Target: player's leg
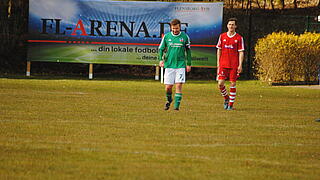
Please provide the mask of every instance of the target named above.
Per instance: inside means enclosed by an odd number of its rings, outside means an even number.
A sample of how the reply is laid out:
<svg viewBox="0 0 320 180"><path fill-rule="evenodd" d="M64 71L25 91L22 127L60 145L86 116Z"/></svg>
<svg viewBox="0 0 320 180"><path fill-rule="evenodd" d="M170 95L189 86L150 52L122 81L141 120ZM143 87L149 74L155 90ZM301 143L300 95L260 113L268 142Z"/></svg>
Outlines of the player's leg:
<svg viewBox="0 0 320 180"><path fill-rule="evenodd" d="M217 78L218 82L218 87L222 96L224 97L224 109L227 109L228 107L229 101L229 97L228 92L225 86L225 81L227 73L226 69L220 68L218 70L218 74Z"/></svg>
<svg viewBox="0 0 320 180"><path fill-rule="evenodd" d="M165 86L166 96L166 101L164 109L167 110L170 108L170 105L172 101L172 91L173 85L167 85Z"/></svg>
<svg viewBox="0 0 320 180"><path fill-rule="evenodd" d="M228 108L228 110L232 110L233 109L234 101L235 103L236 93L236 82L232 81L230 81L230 96L229 96L230 98Z"/></svg>
<svg viewBox="0 0 320 180"><path fill-rule="evenodd" d="M186 72L185 68L178 68L180 69L176 69L176 78L175 76L176 91L174 101L174 108L175 110L179 110L181 101L182 99L182 86L185 82L186 76L185 72Z"/></svg>
<svg viewBox="0 0 320 180"><path fill-rule="evenodd" d="M238 70L234 69L232 71L231 69L230 76L230 94L229 99L230 97L228 108L228 110L232 110L233 108L236 97L236 83L238 76L237 71Z"/></svg>
<svg viewBox="0 0 320 180"><path fill-rule="evenodd" d="M223 102L224 109L227 109L228 107L229 101L229 97L228 92L225 86L225 80L219 80L218 82L218 86L221 94L224 98L224 104Z"/></svg>
<svg viewBox="0 0 320 180"><path fill-rule="evenodd" d="M175 73L174 69L168 68L165 69L164 80L166 95L166 101L164 109L167 110L170 108L170 105L172 101L172 90L175 80Z"/></svg>
<svg viewBox="0 0 320 180"><path fill-rule="evenodd" d="M180 83L176 83L176 91L174 99L174 110L179 110L181 101L182 99L182 85L184 84Z"/></svg>

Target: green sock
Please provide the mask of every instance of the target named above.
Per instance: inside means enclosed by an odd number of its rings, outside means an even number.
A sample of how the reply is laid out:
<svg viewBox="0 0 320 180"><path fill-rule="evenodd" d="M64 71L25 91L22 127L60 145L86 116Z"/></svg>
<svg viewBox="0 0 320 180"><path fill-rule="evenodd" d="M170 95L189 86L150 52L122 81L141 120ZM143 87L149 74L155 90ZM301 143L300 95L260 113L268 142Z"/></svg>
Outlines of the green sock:
<svg viewBox="0 0 320 180"><path fill-rule="evenodd" d="M182 93L176 93L175 96L174 108L179 108L182 97Z"/></svg>
<svg viewBox="0 0 320 180"><path fill-rule="evenodd" d="M167 101L172 102L172 92L168 93L170 92L166 92L166 95Z"/></svg>

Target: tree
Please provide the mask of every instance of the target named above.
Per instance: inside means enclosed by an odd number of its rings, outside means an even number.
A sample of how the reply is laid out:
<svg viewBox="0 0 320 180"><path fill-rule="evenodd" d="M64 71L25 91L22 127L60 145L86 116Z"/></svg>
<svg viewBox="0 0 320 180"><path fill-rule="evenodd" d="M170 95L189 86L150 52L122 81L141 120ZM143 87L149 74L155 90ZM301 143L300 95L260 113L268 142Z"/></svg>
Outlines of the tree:
<svg viewBox="0 0 320 180"><path fill-rule="evenodd" d="M256 0L256 2L258 6L259 9L261 9L261 7L259 1L260 0Z"/></svg>
<svg viewBox="0 0 320 180"><path fill-rule="evenodd" d="M271 3L272 10L274 10L274 6L273 2L275 1L271 0L270 1L270 5Z"/></svg>
<svg viewBox="0 0 320 180"><path fill-rule="evenodd" d="M281 6L281 8L284 9L285 9L285 0L280 0L282 8Z"/></svg>
<svg viewBox="0 0 320 180"><path fill-rule="evenodd" d="M294 9L297 9L298 8L297 4L297 0L295 0L293 1L294 7Z"/></svg>
<svg viewBox="0 0 320 180"><path fill-rule="evenodd" d="M248 0L247 7L246 9L248 10L250 8L251 10L252 6L252 0Z"/></svg>

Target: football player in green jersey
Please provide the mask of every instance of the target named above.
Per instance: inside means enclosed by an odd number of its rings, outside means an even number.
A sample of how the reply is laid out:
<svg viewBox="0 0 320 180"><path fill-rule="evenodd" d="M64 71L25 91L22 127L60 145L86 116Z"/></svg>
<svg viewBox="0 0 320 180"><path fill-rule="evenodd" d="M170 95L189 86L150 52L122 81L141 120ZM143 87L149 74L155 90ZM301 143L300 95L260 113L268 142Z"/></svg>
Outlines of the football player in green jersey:
<svg viewBox="0 0 320 180"><path fill-rule="evenodd" d="M159 47L159 66L165 68L164 81L165 86L166 96L165 110L168 110L172 101L173 101L172 96L172 89L175 83L176 87L176 92L174 98L174 110L179 110L182 97L182 86L185 82L186 78L186 71L189 72L191 71L191 59L190 40L189 36L185 33L181 31L181 22L177 19L173 19L170 24L171 32L165 34L163 38Z"/></svg>

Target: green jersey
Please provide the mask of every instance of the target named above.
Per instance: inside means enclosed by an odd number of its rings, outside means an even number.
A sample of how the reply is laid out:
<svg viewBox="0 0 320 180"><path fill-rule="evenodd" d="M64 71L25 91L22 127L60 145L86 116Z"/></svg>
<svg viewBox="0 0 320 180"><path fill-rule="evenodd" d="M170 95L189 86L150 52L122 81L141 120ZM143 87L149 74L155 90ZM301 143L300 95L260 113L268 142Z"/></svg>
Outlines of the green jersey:
<svg viewBox="0 0 320 180"><path fill-rule="evenodd" d="M186 68L186 65L191 67L191 55L190 44L190 40L189 36L185 33L181 31L178 35L174 35L171 31L164 36L159 47L159 59L160 61L164 60L164 68ZM166 57L163 57L164 51L166 51L165 56Z"/></svg>

